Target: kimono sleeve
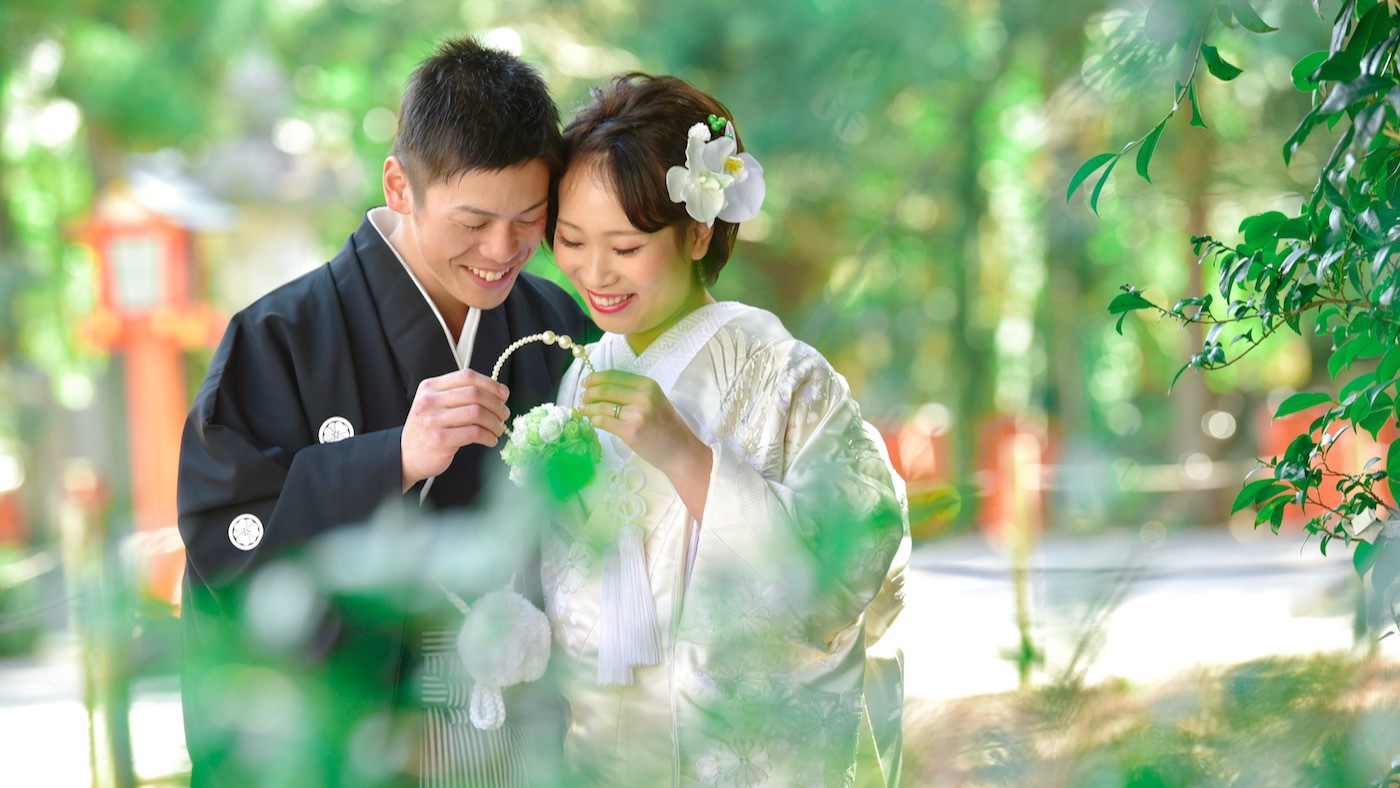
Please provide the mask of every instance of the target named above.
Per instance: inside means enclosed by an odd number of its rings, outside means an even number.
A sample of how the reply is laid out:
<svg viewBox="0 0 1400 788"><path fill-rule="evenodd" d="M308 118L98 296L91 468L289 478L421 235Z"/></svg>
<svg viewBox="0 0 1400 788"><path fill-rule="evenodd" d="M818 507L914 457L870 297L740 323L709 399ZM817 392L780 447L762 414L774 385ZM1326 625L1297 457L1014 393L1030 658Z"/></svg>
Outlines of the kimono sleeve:
<svg viewBox="0 0 1400 788"><path fill-rule="evenodd" d="M892 472L845 382L815 350L803 346L786 356L750 359L757 372L746 379L748 388L726 399L727 415L713 444L714 461L695 561L692 591L712 597L724 611L710 617L719 626L736 611L751 610L760 622L788 622L786 635L825 653L843 649L858 635L866 610L881 589L906 529L904 501L897 491Z"/></svg>
<svg viewBox="0 0 1400 788"><path fill-rule="evenodd" d="M238 316L231 322L187 418L181 445L178 490L179 527L186 546L189 571L200 584L217 588L238 578L274 552L302 544L311 537L339 525L364 521L384 499L401 494L400 427L361 434L337 442L320 444L305 420L304 392L335 385L354 385L296 363L285 336L287 328Z"/></svg>

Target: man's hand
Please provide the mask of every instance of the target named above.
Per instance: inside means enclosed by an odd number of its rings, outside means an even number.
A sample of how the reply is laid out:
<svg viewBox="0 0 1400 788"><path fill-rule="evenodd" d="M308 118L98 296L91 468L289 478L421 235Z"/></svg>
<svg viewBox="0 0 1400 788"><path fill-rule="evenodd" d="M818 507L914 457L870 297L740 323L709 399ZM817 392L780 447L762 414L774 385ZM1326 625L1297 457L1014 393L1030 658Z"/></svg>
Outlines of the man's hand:
<svg viewBox="0 0 1400 788"><path fill-rule="evenodd" d="M438 475L448 468L460 447L474 443L486 446L495 446L509 416L505 402L509 394L507 386L469 369L423 380L419 385L402 433L401 446L402 484L405 492L420 481Z"/></svg>

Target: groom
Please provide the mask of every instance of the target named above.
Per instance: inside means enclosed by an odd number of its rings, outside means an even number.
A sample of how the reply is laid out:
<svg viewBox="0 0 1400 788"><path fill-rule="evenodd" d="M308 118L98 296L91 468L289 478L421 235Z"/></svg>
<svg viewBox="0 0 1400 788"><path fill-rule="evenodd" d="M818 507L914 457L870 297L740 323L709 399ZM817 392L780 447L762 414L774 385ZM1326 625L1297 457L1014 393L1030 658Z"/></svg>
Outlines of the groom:
<svg viewBox="0 0 1400 788"><path fill-rule="evenodd" d="M420 709L425 679L424 636L401 612L366 614L362 600L306 599L305 572L258 573L327 536L341 536L388 503L446 511L473 504L495 462L505 421L553 397L569 356L536 342L512 354L496 383L486 375L512 340L548 329L582 339L590 324L565 291L522 270L544 234L561 150L557 111L538 73L515 57L463 39L447 41L411 75L403 97L396 140L382 170L386 206L370 210L332 261L263 297L232 318L186 421L179 466L179 526L186 548L183 699L193 785L368 783L374 775L354 771L389 735L401 709ZM454 748L476 746L440 732L406 748L420 753L390 764L397 777L417 773L456 783L474 780L455 760ZM267 613L316 610L301 636L267 637ZM422 713L455 720L451 690ZM538 604L538 568L526 565L518 573Z"/></svg>

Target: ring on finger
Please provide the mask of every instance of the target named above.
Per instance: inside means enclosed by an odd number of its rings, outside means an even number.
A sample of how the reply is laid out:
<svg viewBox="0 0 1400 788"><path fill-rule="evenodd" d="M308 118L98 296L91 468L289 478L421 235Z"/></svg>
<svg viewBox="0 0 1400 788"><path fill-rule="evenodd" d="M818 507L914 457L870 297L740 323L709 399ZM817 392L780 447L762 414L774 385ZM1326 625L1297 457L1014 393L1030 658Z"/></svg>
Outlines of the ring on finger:
<svg viewBox="0 0 1400 788"><path fill-rule="evenodd" d="M613 411L613 416L616 420L621 418L622 406L621 404L616 404Z"/></svg>

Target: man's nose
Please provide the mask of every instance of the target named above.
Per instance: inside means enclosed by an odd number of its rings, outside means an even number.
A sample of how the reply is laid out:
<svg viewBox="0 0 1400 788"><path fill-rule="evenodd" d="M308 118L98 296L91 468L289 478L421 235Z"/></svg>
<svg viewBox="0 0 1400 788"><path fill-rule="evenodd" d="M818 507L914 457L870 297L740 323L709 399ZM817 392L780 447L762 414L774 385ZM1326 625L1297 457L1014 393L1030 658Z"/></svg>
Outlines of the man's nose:
<svg viewBox="0 0 1400 788"><path fill-rule="evenodd" d="M487 231L487 235L479 247L479 252L485 259L502 264L512 261L518 253L518 241L517 234L510 223L494 223Z"/></svg>

